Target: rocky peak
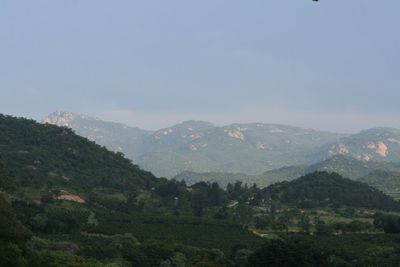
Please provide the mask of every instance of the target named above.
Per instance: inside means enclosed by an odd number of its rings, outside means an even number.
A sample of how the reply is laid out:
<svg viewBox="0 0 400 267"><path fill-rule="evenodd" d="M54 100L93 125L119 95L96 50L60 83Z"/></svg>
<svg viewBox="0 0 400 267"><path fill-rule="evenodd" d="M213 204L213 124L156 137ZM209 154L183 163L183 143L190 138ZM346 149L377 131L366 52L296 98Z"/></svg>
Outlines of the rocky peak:
<svg viewBox="0 0 400 267"><path fill-rule="evenodd" d="M56 111L51 114L43 119L42 121L43 123L52 124L60 126L70 127L71 123L77 116L76 114L70 112L60 111Z"/></svg>

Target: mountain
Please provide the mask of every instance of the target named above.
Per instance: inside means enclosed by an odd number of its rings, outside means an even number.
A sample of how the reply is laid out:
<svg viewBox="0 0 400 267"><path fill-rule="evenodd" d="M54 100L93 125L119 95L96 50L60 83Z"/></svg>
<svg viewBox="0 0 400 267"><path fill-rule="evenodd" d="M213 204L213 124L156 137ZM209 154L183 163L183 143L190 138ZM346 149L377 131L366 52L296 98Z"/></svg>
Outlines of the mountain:
<svg viewBox="0 0 400 267"><path fill-rule="evenodd" d="M143 168L152 172L159 176L172 177L184 171L205 172L228 172L245 173L254 175L270 170L287 166L309 164L319 161L322 157L321 150L328 144L339 142L345 135L303 128L273 124L252 123L246 124L233 124L226 126L216 126L210 123L201 121L188 121L163 129L153 132L146 131L110 122L106 122L86 116L65 112L56 112L45 118L43 122L71 128L79 134L88 138L112 150L122 152Z"/></svg>
<svg viewBox="0 0 400 267"><path fill-rule="evenodd" d="M216 182L222 186L222 187L226 187L230 182L232 184L238 181L248 185L256 184L258 186L262 188L267 186L276 182L289 181L308 173L308 166L304 165L299 166L294 166L284 167L277 169L271 170L258 175L252 175L240 173L233 173L211 172L199 173L187 171L180 173L173 178L178 181L184 181L189 185L195 184L201 182L209 182L211 183Z"/></svg>
<svg viewBox="0 0 400 267"><path fill-rule="evenodd" d="M256 184L261 187L265 187L276 182L289 181L307 174L318 171L334 172L353 180L364 179L363 181L386 192L394 191L387 186L380 186L380 175L382 175L382 183L385 184L385 176L391 177L400 172L400 164L389 162L364 161L355 159L351 157L342 155L337 155L323 161L310 165L289 166L268 171L258 175L252 175L236 173L209 172L207 173L198 173L186 171L181 173L173 178L177 180L183 180L189 184L194 184L200 182L217 182L225 187L229 183L234 183L238 181L249 185ZM391 186L400 187L400 179L396 186L396 180L393 180Z"/></svg>
<svg viewBox="0 0 400 267"><path fill-rule="evenodd" d="M359 133L348 136L342 137L339 142L332 144L326 148L326 156L329 157L333 155L346 155L358 159L366 161L371 161L400 162L400 129L388 128L374 128L359 132Z"/></svg>
<svg viewBox="0 0 400 267"><path fill-rule="evenodd" d="M337 155L323 161L310 165L301 165L284 167L268 171L258 175L253 175L230 173L204 173L184 172L174 177L177 180L183 180L189 184L196 183L202 181L218 182L225 186L229 183L233 183L236 181L240 181L249 185L255 183L262 188L276 182L289 181L312 172L319 171L335 172L345 177L356 179L368 174L373 171L380 168L384 168L381 163L370 162L366 162L341 155Z"/></svg>
<svg viewBox="0 0 400 267"><path fill-rule="evenodd" d="M312 165L308 167L306 172L308 173L316 171L320 171L335 172L343 176L348 178L355 179L359 178L377 169L384 168L386 167L382 164L377 162L372 161L368 162L360 160L347 156L337 155L330 158Z"/></svg>
<svg viewBox="0 0 400 267"><path fill-rule="evenodd" d="M386 192L391 196L397 199L399 198L400 194L400 171L396 172L394 171L380 170L376 170L358 179L358 181L366 183L384 192Z"/></svg>
<svg viewBox="0 0 400 267"><path fill-rule="evenodd" d="M364 183L344 178L338 174L325 172L314 172L289 182L285 181L271 185L265 189L266 193L273 201L277 201L299 207L303 207L318 206L322 207L331 206L348 206L362 208L378 209L390 211L400 211L400 202L396 201L379 190Z"/></svg>
<svg viewBox="0 0 400 267"><path fill-rule="evenodd" d="M43 119L43 123L56 125L73 129L77 134L85 137L101 145L105 146L112 151L121 152L125 154L131 159L136 161L140 153L136 153L144 142L144 139L147 138L151 131L147 131L136 127L130 127L120 123L102 121L102 120L92 117L84 115L78 115L73 113L61 111L56 111Z"/></svg>
<svg viewBox="0 0 400 267"><path fill-rule="evenodd" d="M77 133L111 150L123 153L141 167L163 177L183 179L189 183L200 181L217 181L224 185L232 181L239 180L250 184L255 183L261 186L266 186L273 182L292 179L310 172L318 170L332 171L353 179L362 177L374 170L386 170L397 171L397 167L393 168L393 162L400 162L400 130L391 128L374 128L350 135L339 134L282 125L255 123L218 126L202 121L188 121L152 132L112 122L107 122L88 116L59 111L45 118L43 122L71 128Z"/></svg>
<svg viewBox="0 0 400 267"><path fill-rule="evenodd" d="M0 114L0 155L4 158L5 164L2 174L11 179L18 185L28 186L47 186L56 185L79 189L99 186L123 189L132 186L143 189L148 183L153 183L157 180L151 173L141 170L138 166L134 165L120 153L111 152L106 149L83 137L76 135L71 129L47 124L39 124L31 120L14 118Z"/></svg>

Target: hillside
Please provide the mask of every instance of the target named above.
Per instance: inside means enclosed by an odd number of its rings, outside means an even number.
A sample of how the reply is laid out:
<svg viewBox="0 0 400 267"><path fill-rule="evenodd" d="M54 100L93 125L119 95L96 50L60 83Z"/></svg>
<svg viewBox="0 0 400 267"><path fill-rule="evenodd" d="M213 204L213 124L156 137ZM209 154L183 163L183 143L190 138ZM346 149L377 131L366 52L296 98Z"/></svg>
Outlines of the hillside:
<svg viewBox="0 0 400 267"><path fill-rule="evenodd" d="M93 117L71 113L70 112L56 111L43 119L43 123L47 124L51 124L63 127L67 127L73 129L77 134L106 147L110 150L117 152L123 152L131 159L135 161L140 154L135 152L140 150L139 147L143 144L144 140L151 132L135 127L130 127L120 123L110 122L103 121ZM125 148L131 148L128 150Z"/></svg>
<svg viewBox="0 0 400 267"><path fill-rule="evenodd" d="M266 194L273 200L299 207L319 206L321 207L334 206L348 206L360 208L365 208L385 210L400 211L400 203L396 201L382 192L364 183L344 178L338 174L334 173L320 172L314 172L289 182L283 182L272 185L266 188Z"/></svg>
<svg viewBox="0 0 400 267"><path fill-rule="evenodd" d="M233 183L236 181L241 181L250 185L254 183L261 187L265 187L276 182L289 181L309 173L320 171L335 172L345 177L356 179L368 174L377 169L386 168L383 163L373 162L367 162L341 155L337 155L328 159L308 166L305 165L285 167L268 171L258 175L254 175L222 173L203 173L185 172L173 177L178 180L184 180L189 184L190 184L202 181L221 182L221 185L225 185L229 183Z"/></svg>
<svg viewBox="0 0 400 267"><path fill-rule="evenodd" d="M261 239L233 220L223 219L215 219L214 215L228 202L225 192L216 185L203 185L199 189L189 190L184 183L160 179L134 165L120 153L111 152L89 140L75 134L71 129L47 124L41 124L26 119L0 115L0 266L7 266L145 266L159 266L164 261L178 261L186 265L193 266L198 262L210 262L214 265L225 265L228 260L224 253L229 253L237 244L248 244L249 248L260 244Z"/></svg>
<svg viewBox="0 0 400 267"><path fill-rule="evenodd" d="M340 141L327 147L324 153L328 156L337 155L346 155L358 159L366 161L400 162L400 129L390 128L373 128L371 129L365 130L355 134L341 138Z"/></svg>
<svg viewBox="0 0 400 267"><path fill-rule="evenodd" d="M177 180L184 180L187 184L192 184L203 181L208 182L218 182L224 187L229 183L240 181L249 185L256 184L261 187L265 187L276 182L289 181L309 173L320 171L334 172L351 179L355 180L365 178L363 181L385 192L393 191L393 188L380 184L380 174L382 174L382 183L385 184L385 177L389 174L395 174L400 171L400 165L396 163L388 162L365 161L342 155L335 155L328 159L308 166L304 165L296 166L290 166L268 171L258 175L253 175L233 173L223 173L213 172L205 173L183 172L173 178ZM400 182L393 179L391 186L400 187ZM372 177L368 178L370 173Z"/></svg>
<svg viewBox="0 0 400 267"><path fill-rule="evenodd" d="M356 179L365 175L376 169L384 168L384 165L380 163L372 161L368 162L360 160L347 156L340 155L336 155L326 160L319 162L308 167L307 172L308 173L316 171L320 171L335 172L347 178Z"/></svg>
<svg viewBox="0 0 400 267"><path fill-rule="evenodd" d="M376 170L358 179L358 181L366 183L384 192L386 192L390 195L395 198L399 198L400 194L400 172L389 171L385 170Z"/></svg>
<svg viewBox="0 0 400 267"><path fill-rule="evenodd" d="M184 171L203 172L226 172L245 173L254 175L270 170L287 166L309 164L319 161L324 155L319 155L324 145L337 142L346 135L282 125L257 123L241 124L235 124L224 126L215 126L208 122L196 121L188 121L157 131L153 133L109 122L104 122L90 117L64 112L56 112L45 118L43 122L70 127L79 134L107 147L112 150L122 152L146 170L151 171L157 175L170 178Z"/></svg>
<svg viewBox="0 0 400 267"><path fill-rule="evenodd" d="M155 177L151 174L134 165L120 153L111 152L95 143L77 135L71 129L47 124L39 124L31 120L19 119L8 116L0 115L0 154L4 158L5 164L3 175L8 177L18 185L25 186L47 186L56 185L78 188L92 188L98 186L125 189L130 186L143 188L147 185L155 182Z"/></svg>

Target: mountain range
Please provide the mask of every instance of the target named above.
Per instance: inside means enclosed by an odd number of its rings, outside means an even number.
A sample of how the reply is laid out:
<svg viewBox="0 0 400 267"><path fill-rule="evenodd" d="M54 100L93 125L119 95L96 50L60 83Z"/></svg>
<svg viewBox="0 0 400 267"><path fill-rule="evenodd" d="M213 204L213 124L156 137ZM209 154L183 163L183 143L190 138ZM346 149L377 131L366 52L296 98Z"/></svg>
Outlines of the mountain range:
<svg viewBox="0 0 400 267"><path fill-rule="evenodd" d="M183 180L188 184L194 184L200 182L217 182L222 186L226 186L230 183L232 184L238 181L249 185L256 184L261 187L266 187L277 182L290 181L304 175L318 171L324 171L332 173L337 173L348 178L366 183L397 198L400 193L400 164L393 162L363 161L347 156L338 155L314 164L308 165L290 166L267 171L261 174L255 175L250 175L242 173L236 173L210 172L199 173L187 171L181 173L173 178L177 180Z"/></svg>
<svg viewBox="0 0 400 267"><path fill-rule="evenodd" d="M211 123L202 121L186 121L176 125L155 131L150 131L113 122L107 122L90 116L61 111L57 111L43 119L43 123L53 124L71 128L78 134L106 147L111 150L123 153L142 168L152 172L158 176L171 178L184 172L207 173L242 173L248 175L259 175L269 171L278 169L280 174L282 170L292 172L294 167L287 169L288 166L301 166L305 169L309 166L329 159L338 155L342 155L362 163L373 162L400 162L400 130L391 128L376 128L365 130L355 134L342 134L275 124L255 123L241 124L237 123L225 126L216 126Z"/></svg>

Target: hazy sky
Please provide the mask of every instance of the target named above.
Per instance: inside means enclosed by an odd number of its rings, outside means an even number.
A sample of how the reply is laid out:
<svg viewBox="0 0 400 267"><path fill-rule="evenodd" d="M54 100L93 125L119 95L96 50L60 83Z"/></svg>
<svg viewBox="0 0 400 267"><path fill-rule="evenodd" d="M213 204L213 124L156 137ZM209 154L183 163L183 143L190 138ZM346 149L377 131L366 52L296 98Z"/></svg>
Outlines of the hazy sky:
<svg viewBox="0 0 400 267"><path fill-rule="evenodd" d="M321 0L317 3L310 0L196 0L147 0L143 1L125 0L46 0L1 0L0 5L0 112L39 119L52 112L59 109L92 115L154 130L187 119L204 119L220 124L252 121L282 123L345 132L376 126L400 127L400 0Z"/></svg>

